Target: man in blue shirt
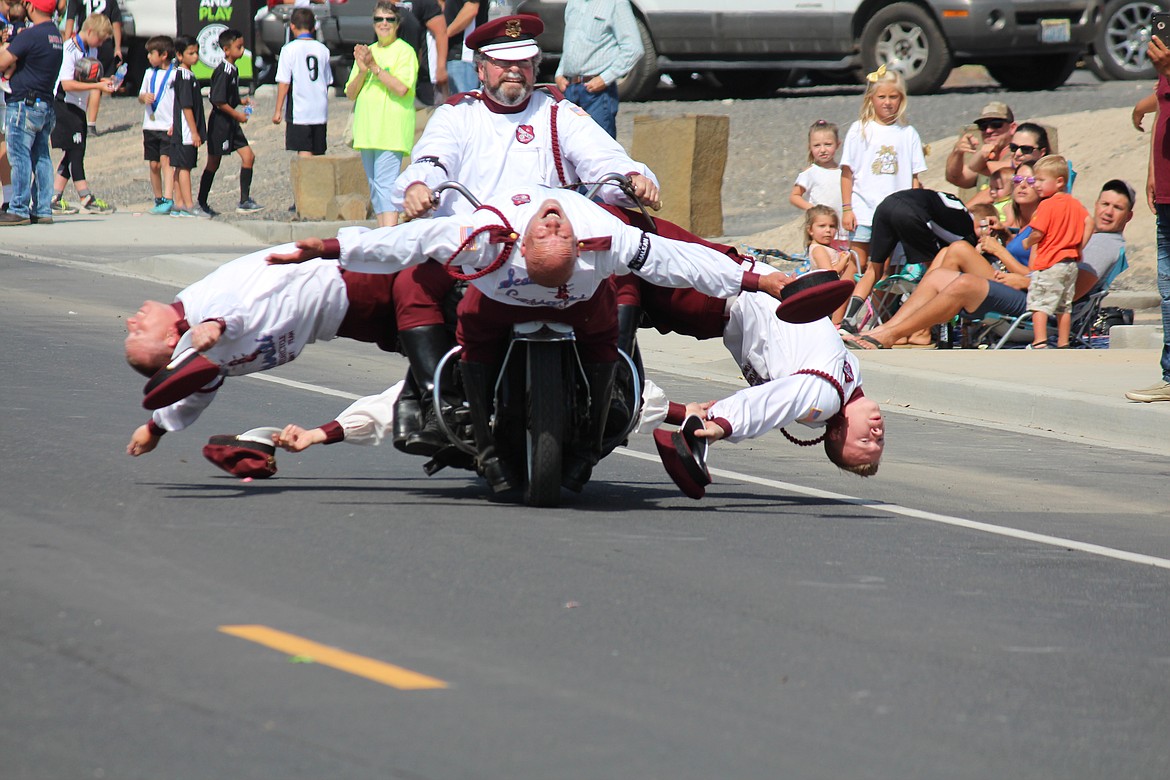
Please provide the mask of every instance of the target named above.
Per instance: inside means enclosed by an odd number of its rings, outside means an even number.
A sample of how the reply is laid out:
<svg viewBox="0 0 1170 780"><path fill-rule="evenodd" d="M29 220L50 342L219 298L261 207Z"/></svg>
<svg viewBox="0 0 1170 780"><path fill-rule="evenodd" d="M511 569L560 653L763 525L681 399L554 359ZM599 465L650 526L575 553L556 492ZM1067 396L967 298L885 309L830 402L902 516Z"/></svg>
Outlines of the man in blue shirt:
<svg viewBox="0 0 1170 780"><path fill-rule="evenodd" d="M53 94L63 55L62 36L51 18L56 6L56 0L29 0L28 7L33 26L12 39L7 49L0 51L0 72L17 64L10 82L11 92L6 95L6 132L12 169L13 196L7 213L0 213L0 226L26 225L32 222L51 223L54 170L50 156L50 137L55 121ZM36 191L32 190L35 175Z"/></svg>
<svg viewBox="0 0 1170 780"><path fill-rule="evenodd" d="M612 137L616 138L616 116L619 102L616 82L631 70L644 53L640 35L629 0L568 0L565 9L565 24L562 55L555 76L557 86L568 99L589 113Z"/></svg>

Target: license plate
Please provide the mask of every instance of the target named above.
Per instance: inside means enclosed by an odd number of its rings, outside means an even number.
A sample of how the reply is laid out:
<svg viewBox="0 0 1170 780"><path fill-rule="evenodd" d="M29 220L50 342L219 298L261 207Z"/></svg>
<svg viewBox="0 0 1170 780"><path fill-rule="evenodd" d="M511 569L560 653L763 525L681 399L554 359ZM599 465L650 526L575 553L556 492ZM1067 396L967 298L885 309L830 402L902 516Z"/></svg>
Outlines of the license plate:
<svg viewBox="0 0 1170 780"><path fill-rule="evenodd" d="M1040 42L1048 44L1061 44L1070 42L1071 38L1071 25L1069 20L1065 19L1042 19L1040 22Z"/></svg>

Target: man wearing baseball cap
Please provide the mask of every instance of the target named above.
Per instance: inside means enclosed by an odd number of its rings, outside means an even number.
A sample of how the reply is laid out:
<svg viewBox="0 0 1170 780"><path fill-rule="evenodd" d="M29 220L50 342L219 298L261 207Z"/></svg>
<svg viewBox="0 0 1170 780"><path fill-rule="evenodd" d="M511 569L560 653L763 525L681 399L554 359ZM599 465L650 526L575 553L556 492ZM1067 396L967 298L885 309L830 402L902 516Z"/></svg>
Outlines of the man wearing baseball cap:
<svg viewBox="0 0 1170 780"><path fill-rule="evenodd" d="M6 70L15 63L16 69L10 81L11 92L6 94L7 138L12 174L13 194L8 213L0 213L0 226L28 225L32 222L51 223L54 171L50 156L50 136L55 122L54 87L62 63L63 43L61 35L52 18L56 5L55 0L29 0L28 9L33 25L14 38L5 50L0 50L0 71Z"/></svg>
<svg viewBox="0 0 1170 780"><path fill-rule="evenodd" d="M969 188L979 184L979 176L985 177L1004 165L1010 156L1008 145L1017 126L1012 110L1006 103L995 101L986 105L973 123L978 129L980 138L969 132L962 134L948 157L946 165L946 180L955 186Z"/></svg>
<svg viewBox="0 0 1170 780"><path fill-rule="evenodd" d="M557 187L598 180L607 172L629 174L635 196L644 203L656 205L659 197L657 181L647 166L636 162L583 109L566 100L554 86L535 87L542 54L536 38L545 28L538 15L521 14L501 17L478 26L464 41L474 52L474 64L483 89L455 95L436 110L412 152L413 162L398 176L391 193L392 203L413 220L432 211L432 189L446 180L457 180L478 197L525 185ZM446 443L426 407L418 407L419 388L429 394L437 362L455 343L444 320L442 303L456 283L438 263L428 263L403 271L394 282L401 344L411 363L411 378L399 400L394 445L400 449L422 455L431 454ZM475 209L470 202L453 192L446 193L435 211L436 215L468 215ZM607 203L623 206L636 205L616 187L607 187L600 195ZM631 338L640 317L628 310L620 317Z"/></svg>

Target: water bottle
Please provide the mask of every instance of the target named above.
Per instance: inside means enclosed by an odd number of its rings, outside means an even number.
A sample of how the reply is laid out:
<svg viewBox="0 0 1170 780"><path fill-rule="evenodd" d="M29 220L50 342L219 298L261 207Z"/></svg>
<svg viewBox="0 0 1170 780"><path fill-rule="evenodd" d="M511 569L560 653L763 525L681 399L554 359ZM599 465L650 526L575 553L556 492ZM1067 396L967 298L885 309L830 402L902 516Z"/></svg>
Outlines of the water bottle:
<svg viewBox="0 0 1170 780"><path fill-rule="evenodd" d="M250 103L244 107L244 112L245 116L250 118L252 116L254 108Z"/></svg>
<svg viewBox="0 0 1170 780"><path fill-rule="evenodd" d="M112 85L115 90L120 89L124 81L128 71L128 66L126 63L122 63L115 72L112 78Z"/></svg>
<svg viewBox="0 0 1170 780"><path fill-rule="evenodd" d="M946 321L938 325L938 333L936 345L936 349L953 349L954 337L952 321Z"/></svg>

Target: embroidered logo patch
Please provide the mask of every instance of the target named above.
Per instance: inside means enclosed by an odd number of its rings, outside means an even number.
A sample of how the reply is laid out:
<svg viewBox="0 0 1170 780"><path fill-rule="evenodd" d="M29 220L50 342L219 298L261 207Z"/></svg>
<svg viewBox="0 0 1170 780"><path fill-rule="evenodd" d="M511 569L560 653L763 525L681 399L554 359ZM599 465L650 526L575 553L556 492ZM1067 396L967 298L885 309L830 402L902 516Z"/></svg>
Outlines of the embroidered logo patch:
<svg viewBox="0 0 1170 780"><path fill-rule="evenodd" d="M588 116L586 111L575 104L570 104L570 109L572 112L581 116Z"/></svg>
<svg viewBox="0 0 1170 780"><path fill-rule="evenodd" d="M523 144L527 144L534 140L535 136L533 126L531 125L518 125L516 132L516 137L519 142Z"/></svg>
<svg viewBox="0 0 1170 780"><path fill-rule="evenodd" d="M515 194L511 199L514 205L518 206L526 204L531 202L530 196L526 194Z"/></svg>
<svg viewBox="0 0 1170 780"><path fill-rule="evenodd" d="M844 378L847 383L853 382L854 378L853 371L851 365L847 362L843 365L844 373Z"/></svg>

